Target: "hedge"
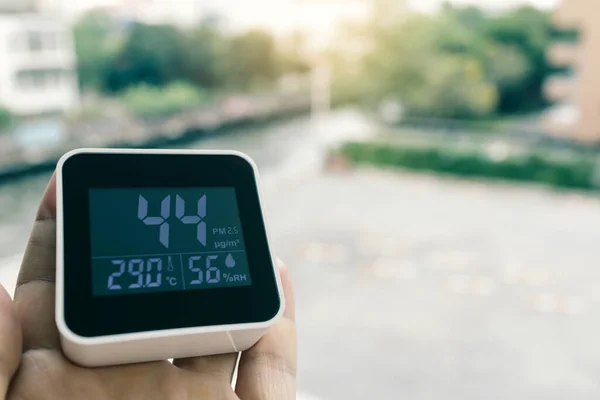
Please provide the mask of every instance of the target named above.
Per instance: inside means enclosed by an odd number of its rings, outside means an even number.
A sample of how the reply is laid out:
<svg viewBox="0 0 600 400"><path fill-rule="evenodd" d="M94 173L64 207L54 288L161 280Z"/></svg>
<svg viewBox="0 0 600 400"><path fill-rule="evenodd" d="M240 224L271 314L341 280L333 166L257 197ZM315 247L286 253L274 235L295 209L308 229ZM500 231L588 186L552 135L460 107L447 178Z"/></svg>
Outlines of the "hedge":
<svg viewBox="0 0 600 400"><path fill-rule="evenodd" d="M11 127L13 122L13 115L6 109L1 106L0 107L0 132Z"/></svg>
<svg viewBox="0 0 600 400"><path fill-rule="evenodd" d="M547 151L538 150L509 156L500 160L491 159L484 150L463 150L446 146L419 146L382 142L350 142L343 145L339 151L350 163L397 167L414 170L430 171L467 177L477 177L542 183L557 187L593 190L600 188L597 174L596 157L588 153L574 153L567 156L558 157Z"/></svg>
<svg viewBox="0 0 600 400"><path fill-rule="evenodd" d="M192 85L185 83L177 82L163 88L142 85L129 88L121 95L121 99L126 109L133 115L140 118L163 117L168 117L200 106L205 101L205 97L202 92Z"/></svg>

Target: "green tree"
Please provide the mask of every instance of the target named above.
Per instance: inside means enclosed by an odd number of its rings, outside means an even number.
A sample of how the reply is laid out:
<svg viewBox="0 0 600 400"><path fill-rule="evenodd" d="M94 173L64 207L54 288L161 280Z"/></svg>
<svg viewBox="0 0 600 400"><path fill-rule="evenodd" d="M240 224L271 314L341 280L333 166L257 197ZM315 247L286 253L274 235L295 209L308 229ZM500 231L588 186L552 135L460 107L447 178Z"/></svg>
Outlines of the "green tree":
<svg viewBox="0 0 600 400"><path fill-rule="evenodd" d="M488 18L482 10L476 6L466 6L462 7L453 5L450 3L445 3L442 9L442 13L454 19L462 26L479 33L483 32L488 21Z"/></svg>
<svg viewBox="0 0 600 400"><path fill-rule="evenodd" d="M508 57L503 63L508 68L515 68L508 65L509 61L518 64L522 75L517 79L512 79L508 85L500 85L500 91L499 112L506 113L529 111L541 108L546 104L543 92L543 84L551 70L546 58L546 53L551 40L552 24L549 13L532 7L524 7L508 13L490 18L484 29L484 37L490 42L492 47L499 46ZM502 58L498 55L491 58L489 65L493 64Z"/></svg>
<svg viewBox="0 0 600 400"><path fill-rule="evenodd" d="M476 7L458 7L447 3L437 15L412 15L383 24L375 20L363 29L363 36L366 40L367 54L362 63L361 78L354 77L354 84L347 79L350 66L341 65L341 69L336 71L337 80L334 86L349 94L351 86L361 88L354 93L370 93L372 99L392 98L401 101L409 113L459 117L470 117L496 113L502 114L526 112L542 108L546 103L543 91L543 82L552 71L546 59L546 53L552 37L550 14L532 7L524 7L502 14L486 14ZM349 41L354 38L346 34Z"/></svg>
<svg viewBox="0 0 600 400"><path fill-rule="evenodd" d="M367 57L367 69L372 84L371 92L375 100L392 98L400 101L408 113L413 115L455 118L468 118L489 115L495 110L497 98L495 86L486 79L482 64L473 50L478 45L468 33L468 28L464 28L453 19L442 16L413 16L405 21L380 32L376 40L373 50Z"/></svg>
<svg viewBox="0 0 600 400"><path fill-rule="evenodd" d="M136 86L140 84L146 84L154 86L163 86L176 81L185 79L190 67L190 60L188 42L184 34L174 27L170 26L152 26L139 23L134 23L131 28L124 44L110 66L105 84L107 90L111 92L117 92L131 86Z"/></svg>
<svg viewBox="0 0 600 400"><path fill-rule="evenodd" d="M86 15L76 23L73 30L74 34L75 48L78 61L78 74L81 87L85 90L100 90L103 86L107 71L111 62L113 56L117 41L113 25L109 17L101 13L91 13Z"/></svg>
<svg viewBox="0 0 600 400"><path fill-rule="evenodd" d="M530 82L533 67L525 54L518 47L499 44L488 46L485 61L485 71L489 80L495 84L498 90L499 98L499 113L525 111L535 106L522 98L526 89ZM538 99L538 103L542 100Z"/></svg>
<svg viewBox="0 0 600 400"><path fill-rule="evenodd" d="M489 115L494 112L497 101L497 95L496 88L490 83L483 79L483 70L476 60L445 55L437 58L434 63L424 66L422 73L423 86L407 92L403 99L405 105L413 115L448 118L475 118Z"/></svg>
<svg viewBox="0 0 600 400"><path fill-rule="evenodd" d="M233 88L238 89L247 90L270 86L280 76L280 57L278 53L274 38L268 33L258 30L253 30L234 37L230 40L228 48L225 54L225 61L227 80L229 85Z"/></svg>
<svg viewBox="0 0 600 400"><path fill-rule="evenodd" d="M279 61L280 65L280 71L284 73L307 73L310 69L310 64L306 57L307 57L307 49L306 38L304 34L300 32L294 32L283 40L279 47L280 59Z"/></svg>
<svg viewBox="0 0 600 400"><path fill-rule="evenodd" d="M511 113L528 111L544 107L543 83L550 70L545 55L551 38L551 20L548 13L532 7L523 7L507 13L487 15L474 6L458 7L446 4L442 11L443 15L454 20L461 26L463 34L471 39L460 51L476 57L483 63L486 77L496 84L499 96L498 111L502 113ZM449 32L450 41L456 37L456 33Z"/></svg>
<svg viewBox="0 0 600 400"><path fill-rule="evenodd" d="M186 74L189 80L198 86L209 89L215 89L221 87L224 83L225 79L224 72L224 62L227 43L225 38L215 29L207 25L203 25L191 31L188 36L188 40L186 45L188 62Z"/></svg>

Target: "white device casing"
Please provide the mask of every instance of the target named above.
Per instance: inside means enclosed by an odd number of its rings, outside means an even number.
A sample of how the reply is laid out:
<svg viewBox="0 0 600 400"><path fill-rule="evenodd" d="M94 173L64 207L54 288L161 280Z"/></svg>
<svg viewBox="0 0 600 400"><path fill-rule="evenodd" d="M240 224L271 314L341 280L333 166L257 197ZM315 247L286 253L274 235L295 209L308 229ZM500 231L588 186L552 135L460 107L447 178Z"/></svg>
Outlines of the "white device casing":
<svg viewBox="0 0 600 400"><path fill-rule="evenodd" d="M259 340L268 328L274 324L282 315L285 308L285 300L279 273L276 269L275 259L270 249L271 262L274 269L280 301L280 307L277 313L272 319L263 322L188 328L121 334L89 338L78 335L69 329L64 318L64 261L63 185L62 168L67 159L77 154L153 154L208 155L234 155L244 159L253 167L262 212L262 194L259 182L259 174L257 166L251 158L245 154L237 151L205 150L156 150L134 149L78 149L65 154L57 164L56 188L57 204L56 269L56 289L55 318L60 337L63 351L67 357L76 363L88 367L93 367L124 364L238 352L247 350Z"/></svg>

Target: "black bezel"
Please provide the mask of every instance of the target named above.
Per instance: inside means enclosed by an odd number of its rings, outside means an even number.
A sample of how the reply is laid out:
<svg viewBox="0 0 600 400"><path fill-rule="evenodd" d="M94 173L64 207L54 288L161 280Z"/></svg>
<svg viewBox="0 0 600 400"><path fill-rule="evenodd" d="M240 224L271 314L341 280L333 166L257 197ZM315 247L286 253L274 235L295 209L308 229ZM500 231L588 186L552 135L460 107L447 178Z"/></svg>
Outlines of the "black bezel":
<svg viewBox="0 0 600 400"><path fill-rule="evenodd" d="M200 154L78 153L68 158L62 166L64 277L64 317L67 327L74 333L83 337L93 337L170 329L264 322L272 319L279 312L280 300L261 208L255 173L251 164L241 156L229 154ZM101 188L131 188L136 187L235 187L247 254L253 284L249 286L219 289L96 297L92 294L90 223L89 208L89 190Z"/></svg>

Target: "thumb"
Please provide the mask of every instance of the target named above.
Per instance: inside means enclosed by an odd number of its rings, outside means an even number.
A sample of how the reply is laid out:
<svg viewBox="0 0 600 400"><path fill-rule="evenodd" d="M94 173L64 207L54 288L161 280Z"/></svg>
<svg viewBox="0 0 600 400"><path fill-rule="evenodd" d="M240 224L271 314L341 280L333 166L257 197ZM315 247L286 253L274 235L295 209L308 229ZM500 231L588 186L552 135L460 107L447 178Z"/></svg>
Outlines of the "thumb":
<svg viewBox="0 0 600 400"><path fill-rule="evenodd" d="M0 399L5 399L9 385L19 365L21 357L22 342L21 327L11 298L4 287L0 285Z"/></svg>
<svg viewBox="0 0 600 400"><path fill-rule="evenodd" d="M295 303L291 279L287 267L278 260L280 274L284 290L286 307L283 319L269 329L263 338L252 348L242 354L240 359L236 391L240 398L244 400L265 400L269 399L284 400L296 399L297 343L295 321Z"/></svg>

